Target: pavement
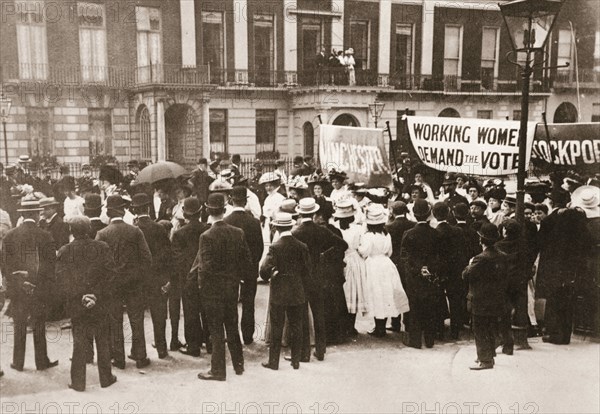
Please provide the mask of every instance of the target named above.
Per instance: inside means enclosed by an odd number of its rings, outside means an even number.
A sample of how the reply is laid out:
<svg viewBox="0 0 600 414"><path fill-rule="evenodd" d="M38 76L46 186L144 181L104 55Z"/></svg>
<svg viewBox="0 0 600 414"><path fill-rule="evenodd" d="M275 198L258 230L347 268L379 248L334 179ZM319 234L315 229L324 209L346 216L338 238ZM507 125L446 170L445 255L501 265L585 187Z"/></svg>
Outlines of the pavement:
<svg viewBox="0 0 600 414"><path fill-rule="evenodd" d="M381 340L365 334L374 325L370 318L358 318L359 337L349 343L328 347L325 361L313 359L296 371L282 358L279 371L266 370L259 364L267 359L268 349L262 338L268 292L268 285L259 285L256 303L257 331L255 344L243 347L247 370L243 376L235 376L229 362L227 382L205 382L197 379L198 372L209 370L210 358L205 352L199 359L172 352L166 360L159 360L153 347L150 317L146 315L147 348L152 365L140 371L129 360L125 370L113 370L119 381L108 389L100 389L96 365L88 365L87 391L83 394L68 389L72 332L50 324L47 330L49 359L59 359L59 366L44 372L34 371L32 334L28 335L25 371L20 373L9 368L12 357L12 323L3 315L1 319L0 358L5 375L0 381L0 413L42 412L47 413L103 412L118 413L366 413L600 413L600 344L575 336L570 345L560 346L544 343L538 338L531 339L532 351L516 351L514 356L498 355L494 370L475 372L468 369L476 357L474 339L465 331L459 341L437 343L433 349L417 350L403 346L400 334L391 333Z"/></svg>

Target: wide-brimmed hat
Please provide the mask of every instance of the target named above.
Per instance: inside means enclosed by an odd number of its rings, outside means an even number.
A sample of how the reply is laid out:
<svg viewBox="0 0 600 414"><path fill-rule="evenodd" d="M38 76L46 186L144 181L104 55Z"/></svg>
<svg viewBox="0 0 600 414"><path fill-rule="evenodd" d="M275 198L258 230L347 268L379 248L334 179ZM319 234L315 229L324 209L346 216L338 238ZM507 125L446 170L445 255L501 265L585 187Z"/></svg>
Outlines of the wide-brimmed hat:
<svg viewBox="0 0 600 414"><path fill-rule="evenodd" d="M346 54L350 54L350 55L354 54L354 49L352 48L350 48L346 50L345 53Z"/></svg>
<svg viewBox="0 0 600 414"><path fill-rule="evenodd" d="M38 212L43 210L38 199L35 196L29 195L21 198L19 209L18 207L17 212Z"/></svg>
<svg viewBox="0 0 600 414"><path fill-rule="evenodd" d="M600 188L589 185L578 187L571 195L571 207L578 207L584 210L588 219L600 217Z"/></svg>
<svg viewBox="0 0 600 414"><path fill-rule="evenodd" d="M294 217L298 217L298 212L296 211L297 203L295 199L285 199L281 204L278 211L290 214Z"/></svg>
<svg viewBox="0 0 600 414"><path fill-rule="evenodd" d="M259 180L259 185L263 185L269 183L277 182L277 184L281 184L281 180L280 176L273 172L269 172L262 174Z"/></svg>
<svg viewBox="0 0 600 414"><path fill-rule="evenodd" d="M205 205L207 209L214 209L216 210L225 208L225 196L221 193L211 193L213 194L209 194L208 199Z"/></svg>
<svg viewBox="0 0 600 414"><path fill-rule="evenodd" d="M317 205L315 198L308 197L300 200L296 210L299 214L310 214L314 213L318 211L320 207L318 203Z"/></svg>
<svg viewBox="0 0 600 414"><path fill-rule="evenodd" d="M20 155L19 158L18 162L21 163L27 163L31 162L31 157L30 159L29 155Z"/></svg>
<svg viewBox="0 0 600 414"><path fill-rule="evenodd" d="M113 210L122 211L126 208L127 203L120 194L114 194L109 196L108 196L106 200L106 206L107 210Z"/></svg>
<svg viewBox="0 0 600 414"><path fill-rule="evenodd" d="M374 225L385 224L387 220L387 217L385 213L385 209L382 204L372 203L367 209L365 222L369 225Z"/></svg>
<svg viewBox="0 0 600 414"><path fill-rule="evenodd" d="M335 212L331 215L336 218L344 218L353 217L356 211L354 205L350 199L340 200L340 201L336 203L336 207Z"/></svg>
<svg viewBox="0 0 600 414"><path fill-rule="evenodd" d="M101 210L102 206L102 200L100 194L89 193L85 195L84 200L84 212Z"/></svg>
<svg viewBox="0 0 600 414"><path fill-rule="evenodd" d="M517 201L516 199L516 195L514 194L507 194L504 199L504 202L509 205L515 206Z"/></svg>
<svg viewBox="0 0 600 414"><path fill-rule="evenodd" d="M284 212L277 212L271 224L276 227L288 227L293 226L294 222L294 219L292 215L288 213Z"/></svg>
<svg viewBox="0 0 600 414"><path fill-rule="evenodd" d="M211 183L208 188L209 192L214 193L227 193L231 191L233 187L232 187L231 183L221 178L219 178Z"/></svg>
<svg viewBox="0 0 600 414"><path fill-rule="evenodd" d="M499 233L497 228L495 224L489 223L483 223L478 231L478 234L481 238L483 240L490 243L493 243L499 240Z"/></svg>
<svg viewBox="0 0 600 414"><path fill-rule="evenodd" d="M289 179L287 184L288 188L292 188L298 190L306 190L308 189L308 185L304 177L300 176L296 176L294 177Z"/></svg>
<svg viewBox="0 0 600 414"><path fill-rule="evenodd" d="M131 206L131 207L135 208L147 206L151 204L151 201L149 196L145 193L137 193L132 197Z"/></svg>
<svg viewBox="0 0 600 414"><path fill-rule="evenodd" d="M401 201L394 201L391 205L390 207L393 214L396 215L407 214L408 212L408 208L405 202Z"/></svg>
<svg viewBox="0 0 600 414"><path fill-rule="evenodd" d="M424 199L418 199L414 201L413 210L413 215L417 217L428 217L431 211L431 207L429 203Z"/></svg>
<svg viewBox="0 0 600 414"><path fill-rule="evenodd" d="M343 183L347 178L347 174L344 172L338 171L334 169L332 169L329 173L329 180L332 181L337 179Z"/></svg>
<svg viewBox="0 0 600 414"><path fill-rule="evenodd" d="M122 175L116 167L108 165L106 165L100 168L99 177L99 181L107 181L113 184L119 184L122 180Z"/></svg>
<svg viewBox="0 0 600 414"><path fill-rule="evenodd" d="M43 208L49 207L56 206L60 204L54 197L48 197L41 199L39 202L40 207Z"/></svg>
<svg viewBox="0 0 600 414"><path fill-rule="evenodd" d="M507 195L506 190L502 188L493 188L489 190L484 194L485 199L488 200L491 198L501 201L504 200Z"/></svg>
<svg viewBox="0 0 600 414"><path fill-rule="evenodd" d="M199 214L201 211L201 204L199 200L195 197L189 197L183 200L183 214L185 218L186 218Z"/></svg>

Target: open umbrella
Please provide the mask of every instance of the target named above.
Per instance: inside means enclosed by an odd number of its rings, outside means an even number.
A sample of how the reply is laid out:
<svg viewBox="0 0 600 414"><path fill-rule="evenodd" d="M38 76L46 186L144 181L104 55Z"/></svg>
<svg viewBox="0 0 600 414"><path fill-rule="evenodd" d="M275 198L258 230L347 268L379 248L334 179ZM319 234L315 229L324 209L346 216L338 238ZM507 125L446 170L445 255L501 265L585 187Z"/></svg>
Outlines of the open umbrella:
<svg viewBox="0 0 600 414"><path fill-rule="evenodd" d="M141 170L135 180L136 184L147 183L153 184L159 181L169 179L175 179L187 173L186 172L185 168L175 162L163 161L148 166Z"/></svg>

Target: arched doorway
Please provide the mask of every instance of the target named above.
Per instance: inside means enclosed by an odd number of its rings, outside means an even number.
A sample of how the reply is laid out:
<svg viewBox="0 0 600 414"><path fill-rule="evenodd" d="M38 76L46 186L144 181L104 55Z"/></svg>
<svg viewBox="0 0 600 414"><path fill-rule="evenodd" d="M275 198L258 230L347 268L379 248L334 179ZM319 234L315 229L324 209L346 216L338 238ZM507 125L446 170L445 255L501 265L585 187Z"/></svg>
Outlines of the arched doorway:
<svg viewBox="0 0 600 414"><path fill-rule="evenodd" d="M461 117L458 111L453 108L449 108L451 107L443 109L439 114L438 117L442 117L459 118Z"/></svg>
<svg viewBox="0 0 600 414"><path fill-rule="evenodd" d="M303 126L304 148L304 154L310 156L314 156L314 130L313 126L311 122L305 122Z"/></svg>
<svg viewBox="0 0 600 414"><path fill-rule="evenodd" d="M141 105L138 111L136 123L137 123L139 129L140 147L140 158L143 160L152 160L151 143L152 145L151 131L151 127L150 114L148 109L145 105Z"/></svg>
<svg viewBox="0 0 600 414"><path fill-rule="evenodd" d="M169 107L165 113L165 127L167 146L167 159L185 165L194 165L196 157L196 139L197 139L195 114L193 110L190 106L183 104L176 104Z"/></svg>
<svg viewBox="0 0 600 414"><path fill-rule="evenodd" d="M578 112L576 107L572 103L568 102L562 102L557 108L554 114L553 123L573 123L577 122L578 118Z"/></svg>
<svg viewBox="0 0 600 414"><path fill-rule="evenodd" d="M340 115L334 120L332 124L335 125L339 126L356 127L360 127L360 124L357 119L353 115L349 114L345 113L347 114L342 114Z"/></svg>

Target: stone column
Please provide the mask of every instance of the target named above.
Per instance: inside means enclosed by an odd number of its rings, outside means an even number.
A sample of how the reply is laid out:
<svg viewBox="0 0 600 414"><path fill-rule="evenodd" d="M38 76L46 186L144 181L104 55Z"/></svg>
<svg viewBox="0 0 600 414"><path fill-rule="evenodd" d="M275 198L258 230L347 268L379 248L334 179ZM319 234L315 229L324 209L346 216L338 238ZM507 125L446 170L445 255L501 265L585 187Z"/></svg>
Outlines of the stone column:
<svg viewBox="0 0 600 414"><path fill-rule="evenodd" d="M233 26L234 38L234 58L235 80L237 84L248 84L248 27L250 16L248 17L247 0L234 0L234 22Z"/></svg>
<svg viewBox="0 0 600 414"><path fill-rule="evenodd" d="M285 77L285 83L289 85L293 85L297 84L297 56L298 52L297 31L297 22L298 16L289 12L297 9L297 4L296 0L286 0L284 3L284 20L283 24L284 28L284 53L283 53Z"/></svg>
<svg viewBox="0 0 600 414"><path fill-rule="evenodd" d="M202 105L202 153L204 158L210 159L210 123L209 125L210 118L209 105L210 101L210 97L204 94L201 99Z"/></svg>
<svg viewBox="0 0 600 414"><path fill-rule="evenodd" d="M288 148L287 150L288 154L288 158L293 158L295 155L295 139L294 135L295 129L295 119L293 110L288 110Z"/></svg>
<svg viewBox="0 0 600 414"><path fill-rule="evenodd" d="M345 0L332 0L332 12L341 13L341 18L333 17L331 25L331 47L337 50L344 50L344 12ZM331 50L326 50L326 56L328 56Z"/></svg>
<svg viewBox="0 0 600 414"><path fill-rule="evenodd" d="M421 57L421 75L432 75L433 46L434 38L434 21L435 1L431 0L423 0L422 19Z"/></svg>
<svg viewBox="0 0 600 414"><path fill-rule="evenodd" d="M391 23L392 15L391 17L392 1L390 0L380 0L379 9L379 33L378 40L379 38L378 55L378 86L387 86L389 82L390 64L390 49Z"/></svg>
<svg viewBox="0 0 600 414"><path fill-rule="evenodd" d="M156 101L156 111L157 151L157 161L166 161L166 144L165 117L164 102L161 98Z"/></svg>
<svg viewBox="0 0 600 414"><path fill-rule="evenodd" d="M187 67L196 67L196 42L195 19L194 0L180 0L181 30L182 62L182 66Z"/></svg>

